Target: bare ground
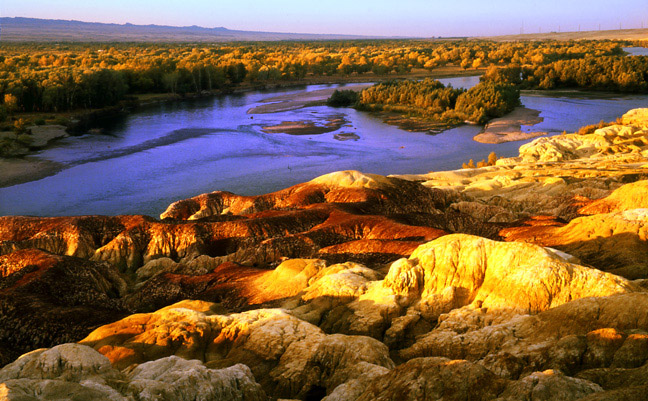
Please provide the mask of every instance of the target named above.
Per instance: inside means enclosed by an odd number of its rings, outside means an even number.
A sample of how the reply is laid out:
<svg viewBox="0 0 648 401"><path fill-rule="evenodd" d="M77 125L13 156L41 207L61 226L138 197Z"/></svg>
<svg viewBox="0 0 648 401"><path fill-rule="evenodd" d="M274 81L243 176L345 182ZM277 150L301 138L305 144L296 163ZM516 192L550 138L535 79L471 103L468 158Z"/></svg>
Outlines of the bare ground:
<svg viewBox="0 0 648 401"><path fill-rule="evenodd" d="M488 37L480 37L474 39L485 39L497 41L509 41L528 40L532 41L547 40L643 40L648 39L648 29L618 29L614 30L571 32L556 32L538 33L511 35Z"/></svg>
<svg viewBox="0 0 648 401"><path fill-rule="evenodd" d="M371 82L362 84L357 84L334 88L329 88L307 92L302 92L277 96L262 100L266 104L249 109L247 114L261 114L281 112L299 109L304 107L316 105L323 105L328 98L332 95L334 91L339 89L359 91L372 86Z"/></svg>
<svg viewBox="0 0 648 401"><path fill-rule="evenodd" d="M17 158L8 159L0 158L0 187L6 187L51 176L62 169L62 166L58 163L36 159L24 158L17 159Z"/></svg>
<svg viewBox="0 0 648 401"><path fill-rule="evenodd" d="M267 133L283 133L293 135L316 135L336 131L348 122L343 116L336 116L326 119L327 122L323 124L318 124L314 121L310 120L296 121L285 121L276 125L263 127L262 130Z"/></svg>
<svg viewBox="0 0 648 401"><path fill-rule="evenodd" d="M522 106L516 108L510 113L505 116L491 120L484 128L484 130L473 138L476 141L482 143L497 144L506 142L523 140L538 137L546 134L546 132L524 132L520 129L522 125L534 125L543 121L543 117L539 117L539 111L531 109Z"/></svg>

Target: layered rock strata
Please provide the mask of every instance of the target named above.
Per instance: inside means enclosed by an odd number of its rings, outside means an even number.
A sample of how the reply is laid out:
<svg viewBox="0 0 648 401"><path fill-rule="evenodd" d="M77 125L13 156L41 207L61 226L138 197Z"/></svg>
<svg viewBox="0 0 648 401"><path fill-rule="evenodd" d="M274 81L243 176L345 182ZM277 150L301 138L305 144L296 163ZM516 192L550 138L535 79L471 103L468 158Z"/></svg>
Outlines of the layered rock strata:
<svg viewBox="0 0 648 401"><path fill-rule="evenodd" d="M0 217L0 353L6 366L0 370L0 398L19 400L68 398L119 400L271 400L283 398L310 400L596 400L645 399L648 393L648 267L646 263L648 212L648 110L634 110L616 124L587 135L571 134L536 140L522 147L518 158L500 159L494 167L392 177L385 177L351 171L333 173L275 193L249 197L218 191L174 203L158 219L142 216L44 218ZM51 347L32 351L13 361L19 353L40 347Z"/></svg>

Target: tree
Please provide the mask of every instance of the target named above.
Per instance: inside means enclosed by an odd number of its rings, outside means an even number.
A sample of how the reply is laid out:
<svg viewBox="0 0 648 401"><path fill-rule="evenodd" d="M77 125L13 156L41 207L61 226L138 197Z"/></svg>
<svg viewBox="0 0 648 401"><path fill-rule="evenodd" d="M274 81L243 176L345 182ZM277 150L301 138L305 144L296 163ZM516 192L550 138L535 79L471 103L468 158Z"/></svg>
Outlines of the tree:
<svg viewBox="0 0 648 401"><path fill-rule="evenodd" d="M15 95L8 93L4 95L4 106L9 113L12 113L18 110L19 106L18 98Z"/></svg>
<svg viewBox="0 0 648 401"><path fill-rule="evenodd" d="M490 119L502 116L511 111L520 104L519 91L515 86L506 84L499 84L488 81L484 81L459 96L456 103L455 110L466 120L480 124L484 124Z"/></svg>
<svg viewBox="0 0 648 401"><path fill-rule="evenodd" d="M495 152L491 152L488 156L488 164L489 166L493 166L495 165L498 158Z"/></svg>
<svg viewBox="0 0 648 401"><path fill-rule="evenodd" d="M18 118L14 123L14 131L18 134L23 134L27 132L27 121L22 118Z"/></svg>
<svg viewBox="0 0 648 401"><path fill-rule="evenodd" d="M333 93L331 97L326 101L327 105L334 107L348 107L353 105L358 102L359 97L358 93L352 90L338 90L336 89Z"/></svg>

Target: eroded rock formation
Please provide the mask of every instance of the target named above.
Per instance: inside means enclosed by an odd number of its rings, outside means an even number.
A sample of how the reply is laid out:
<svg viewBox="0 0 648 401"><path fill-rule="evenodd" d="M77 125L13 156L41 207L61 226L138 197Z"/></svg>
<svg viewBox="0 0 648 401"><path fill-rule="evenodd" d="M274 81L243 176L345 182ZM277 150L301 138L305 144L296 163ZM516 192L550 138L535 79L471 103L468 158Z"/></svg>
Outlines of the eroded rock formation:
<svg viewBox="0 0 648 401"><path fill-rule="evenodd" d="M115 401L140 400L245 400L258 401L267 400L267 396L254 378L248 367L240 364L223 369L209 369L197 360L188 360L173 356L144 363L127 372L123 372L112 367L108 359L91 348L76 344L63 344L47 350L38 350L25 355L13 363L0 370L0 394L6 400L78 399Z"/></svg>
<svg viewBox="0 0 648 401"><path fill-rule="evenodd" d="M205 194L170 205L159 220L144 216L44 218L0 217L0 357L0 395L13 400L52 398L64 393L80 399L141 400L267 400L280 398L342 400L522 400L643 400L648 394L648 229L648 110L626 113L619 123L587 135L572 134L538 139L522 147L518 158L501 159L492 167L393 177L385 177L351 171L333 173L272 194L245 197L225 192ZM20 353L39 347L53 347L30 352L11 363Z"/></svg>

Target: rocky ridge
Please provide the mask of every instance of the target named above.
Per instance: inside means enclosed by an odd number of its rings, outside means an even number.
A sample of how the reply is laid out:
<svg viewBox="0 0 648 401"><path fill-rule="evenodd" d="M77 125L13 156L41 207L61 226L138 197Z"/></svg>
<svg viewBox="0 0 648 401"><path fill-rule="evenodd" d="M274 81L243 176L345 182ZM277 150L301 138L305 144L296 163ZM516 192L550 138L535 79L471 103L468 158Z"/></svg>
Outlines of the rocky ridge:
<svg viewBox="0 0 648 401"><path fill-rule="evenodd" d="M217 400L221 399L430 400L599 400L642 399L648 397L648 266L645 261L648 214L648 108L628 112L619 123L587 135L572 134L538 139L520 148L520 157L498 160L496 167L385 177L352 171L333 173L275 193L249 197L218 191L174 203L157 219L141 216L45 218L3 217L0 221L0 352L7 364L21 352L38 348L0 369L0 393L7 399L46 399L65 393L80 398L140 400L155 399Z"/></svg>

